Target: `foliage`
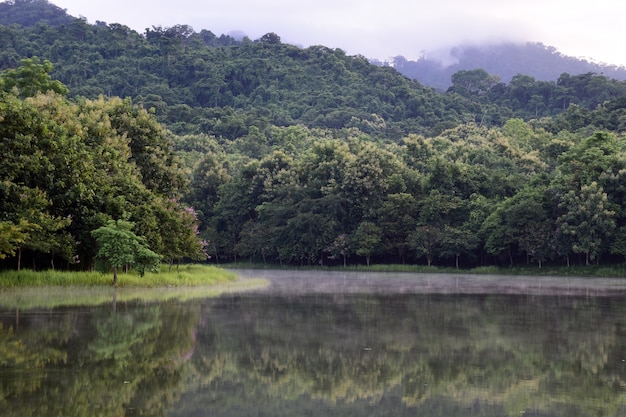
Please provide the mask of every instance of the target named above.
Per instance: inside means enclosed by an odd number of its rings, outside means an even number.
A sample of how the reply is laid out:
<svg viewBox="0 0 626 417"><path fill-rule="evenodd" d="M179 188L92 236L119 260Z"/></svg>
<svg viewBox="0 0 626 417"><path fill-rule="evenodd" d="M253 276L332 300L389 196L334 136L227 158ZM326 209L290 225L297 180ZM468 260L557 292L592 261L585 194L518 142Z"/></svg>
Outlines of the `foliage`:
<svg viewBox="0 0 626 417"><path fill-rule="evenodd" d="M4 259L8 256L14 256L17 248L25 242L27 234L24 230L26 225L22 223L22 226L13 224L12 222L2 221L4 222L0 222L0 259Z"/></svg>
<svg viewBox="0 0 626 417"><path fill-rule="evenodd" d="M92 268L99 249L92 232L116 218L133 222L135 234L171 265L189 259L233 262L244 256L251 262L310 265L317 264L405 263L463 267L535 264L539 267L593 261L622 262L626 219L626 117L625 84L597 74L561 74L556 81L541 81L520 73L503 82L483 69L465 69L454 74L450 91L438 93L400 75L392 68L376 66L338 50L319 46L300 48L282 42L279 35L271 32L255 41L221 37L183 25L166 28L154 26L141 35L119 24L99 23L93 26L78 18L63 26L44 22L22 26L0 26L2 92L0 96L0 252L4 269L31 263L33 267ZM28 12L27 1L11 4Z"/></svg>
<svg viewBox="0 0 626 417"><path fill-rule="evenodd" d="M135 235L132 231L134 224L130 222L122 220L110 220L107 224L91 232L98 244L98 250L97 257L104 261L107 265L113 269L114 278L113 285L117 286L117 277L118 269L124 267L136 266L142 277L146 270L153 271L158 269L160 261L160 256L149 249L146 244L145 238Z"/></svg>
<svg viewBox="0 0 626 417"><path fill-rule="evenodd" d="M52 63L46 59L42 64L37 57L26 59L21 59L21 65L16 69L10 69L3 72L0 81L0 91L11 92L14 88L20 97L31 97L39 93L45 93L48 91L53 91L59 94L64 95L69 92L68 88L59 81L51 78L50 73L53 69Z"/></svg>

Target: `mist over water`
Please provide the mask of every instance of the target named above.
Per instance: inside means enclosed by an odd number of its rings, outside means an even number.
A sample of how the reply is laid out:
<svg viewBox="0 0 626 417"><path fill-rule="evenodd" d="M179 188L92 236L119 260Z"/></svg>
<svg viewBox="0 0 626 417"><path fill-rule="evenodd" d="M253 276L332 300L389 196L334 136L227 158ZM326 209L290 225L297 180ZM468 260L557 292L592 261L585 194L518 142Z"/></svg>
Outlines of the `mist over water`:
<svg viewBox="0 0 626 417"><path fill-rule="evenodd" d="M266 288L186 301L118 301L113 309L110 301L95 307L0 308L0 401L3 417L43 417L63 415L203 417L208 416L448 416L626 416L626 302L620 280L565 278L350 272L333 271L237 270L242 279L267 277L272 283Z"/></svg>
<svg viewBox="0 0 626 417"><path fill-rule="evenodd" d="M527 276L500 275L421 273L366 272L329 270L325 271L313 270L294 270L235 269L235 273L242 278L267 278L272 284L263 291L281 294L286 293L306 294L321 293L409 294L522 294L545 295L583 295L587 296L614 295L626 295L626 280L620 279L581 277Z"/></svg>

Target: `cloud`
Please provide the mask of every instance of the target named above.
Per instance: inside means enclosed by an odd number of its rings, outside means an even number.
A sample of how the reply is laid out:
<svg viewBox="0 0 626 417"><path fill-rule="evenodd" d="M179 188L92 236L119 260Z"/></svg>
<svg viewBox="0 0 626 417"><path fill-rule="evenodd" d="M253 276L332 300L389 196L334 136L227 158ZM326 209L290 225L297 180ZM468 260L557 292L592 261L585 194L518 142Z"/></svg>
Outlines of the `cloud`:
<svg viewBox="0 0 626 417"><path fill-rule="evenodd" d="M50 0L60 7L67 8L70 14L86 16L90 21L100 20L125 24L140 32L153 25L170 26L177 24L189 24L196 30L207 29L218 35L236 30L244 31L253 40L269 32L275 32L286 42L304 46L318 44L346 50L350 54L361 54L371 58L386 59L391 56L402 55L415 60L423 50L431 51L463 43L475 44L493 41L536 41L556 47L562 52L579 56L592 56L609 62L626 64L626 53L622 51L621 41L626 35L626 28L621 21L626 12L626 3L613 0L595 0L593 5L562 0L417 0L410 2L403 0L318 0L314 2L310 0L239 0L235 2L223 0L96 0Z"/></svg>

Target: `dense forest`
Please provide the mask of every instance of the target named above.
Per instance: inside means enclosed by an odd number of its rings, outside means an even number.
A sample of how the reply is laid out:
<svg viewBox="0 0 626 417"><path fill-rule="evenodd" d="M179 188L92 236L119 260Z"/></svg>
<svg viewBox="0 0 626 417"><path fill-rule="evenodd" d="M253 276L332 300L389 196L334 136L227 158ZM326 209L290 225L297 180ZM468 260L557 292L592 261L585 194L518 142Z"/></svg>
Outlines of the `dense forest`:
<svg viewBox="0 0 626 417"><path fill-rule="evenodd" d="M140 34L120 24L100 22L91 25L42 0L16 0L0 4L0 156L0 253L5 267L64 265L74 268L92 268L98 250L92 232L116 219L131 223L134 232L166 260L210 258L212 263L239 260L296 264L412 263L457 266L621 262L626 255L626 83L592 73L577 75L563 73L555 81L542 81L519 73L507 83L483 70L462 70L452 75L450 88L444 93L426 87L388 67L374 65L364 58L321 46L302 48L282 43L278 34L269 33L256 40L238 40L182 25L169 28L153 27Z"/></svg>

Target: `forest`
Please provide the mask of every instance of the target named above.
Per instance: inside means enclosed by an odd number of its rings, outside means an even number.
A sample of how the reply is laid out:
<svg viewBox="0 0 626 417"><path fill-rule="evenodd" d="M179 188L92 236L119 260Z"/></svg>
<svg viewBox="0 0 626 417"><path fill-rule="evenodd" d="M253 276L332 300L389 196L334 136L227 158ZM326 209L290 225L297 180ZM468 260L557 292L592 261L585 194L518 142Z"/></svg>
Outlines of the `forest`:
<svg viewBox="0 0 626 417"><path fill-rule="evenodd" d="M239 39L185 26L148 28L140 34L118 23L86 22L43 0L16 0L0 4L0 156L0 265L4 268L93 268L98 250L93 231L114 221L123 222L165 261L202 260L218 263L244 260L290 265L402 263L456 267L617 263L626 260L626 83L593 73L560 75L556 81L541 81L519 73L507 83L483 70L462 70L452 75L450 88L444 93L424 86L388 67L371 64L366 58L321 46L302 48L283 43L277 34L269 33L256 40Z"/></svg>

